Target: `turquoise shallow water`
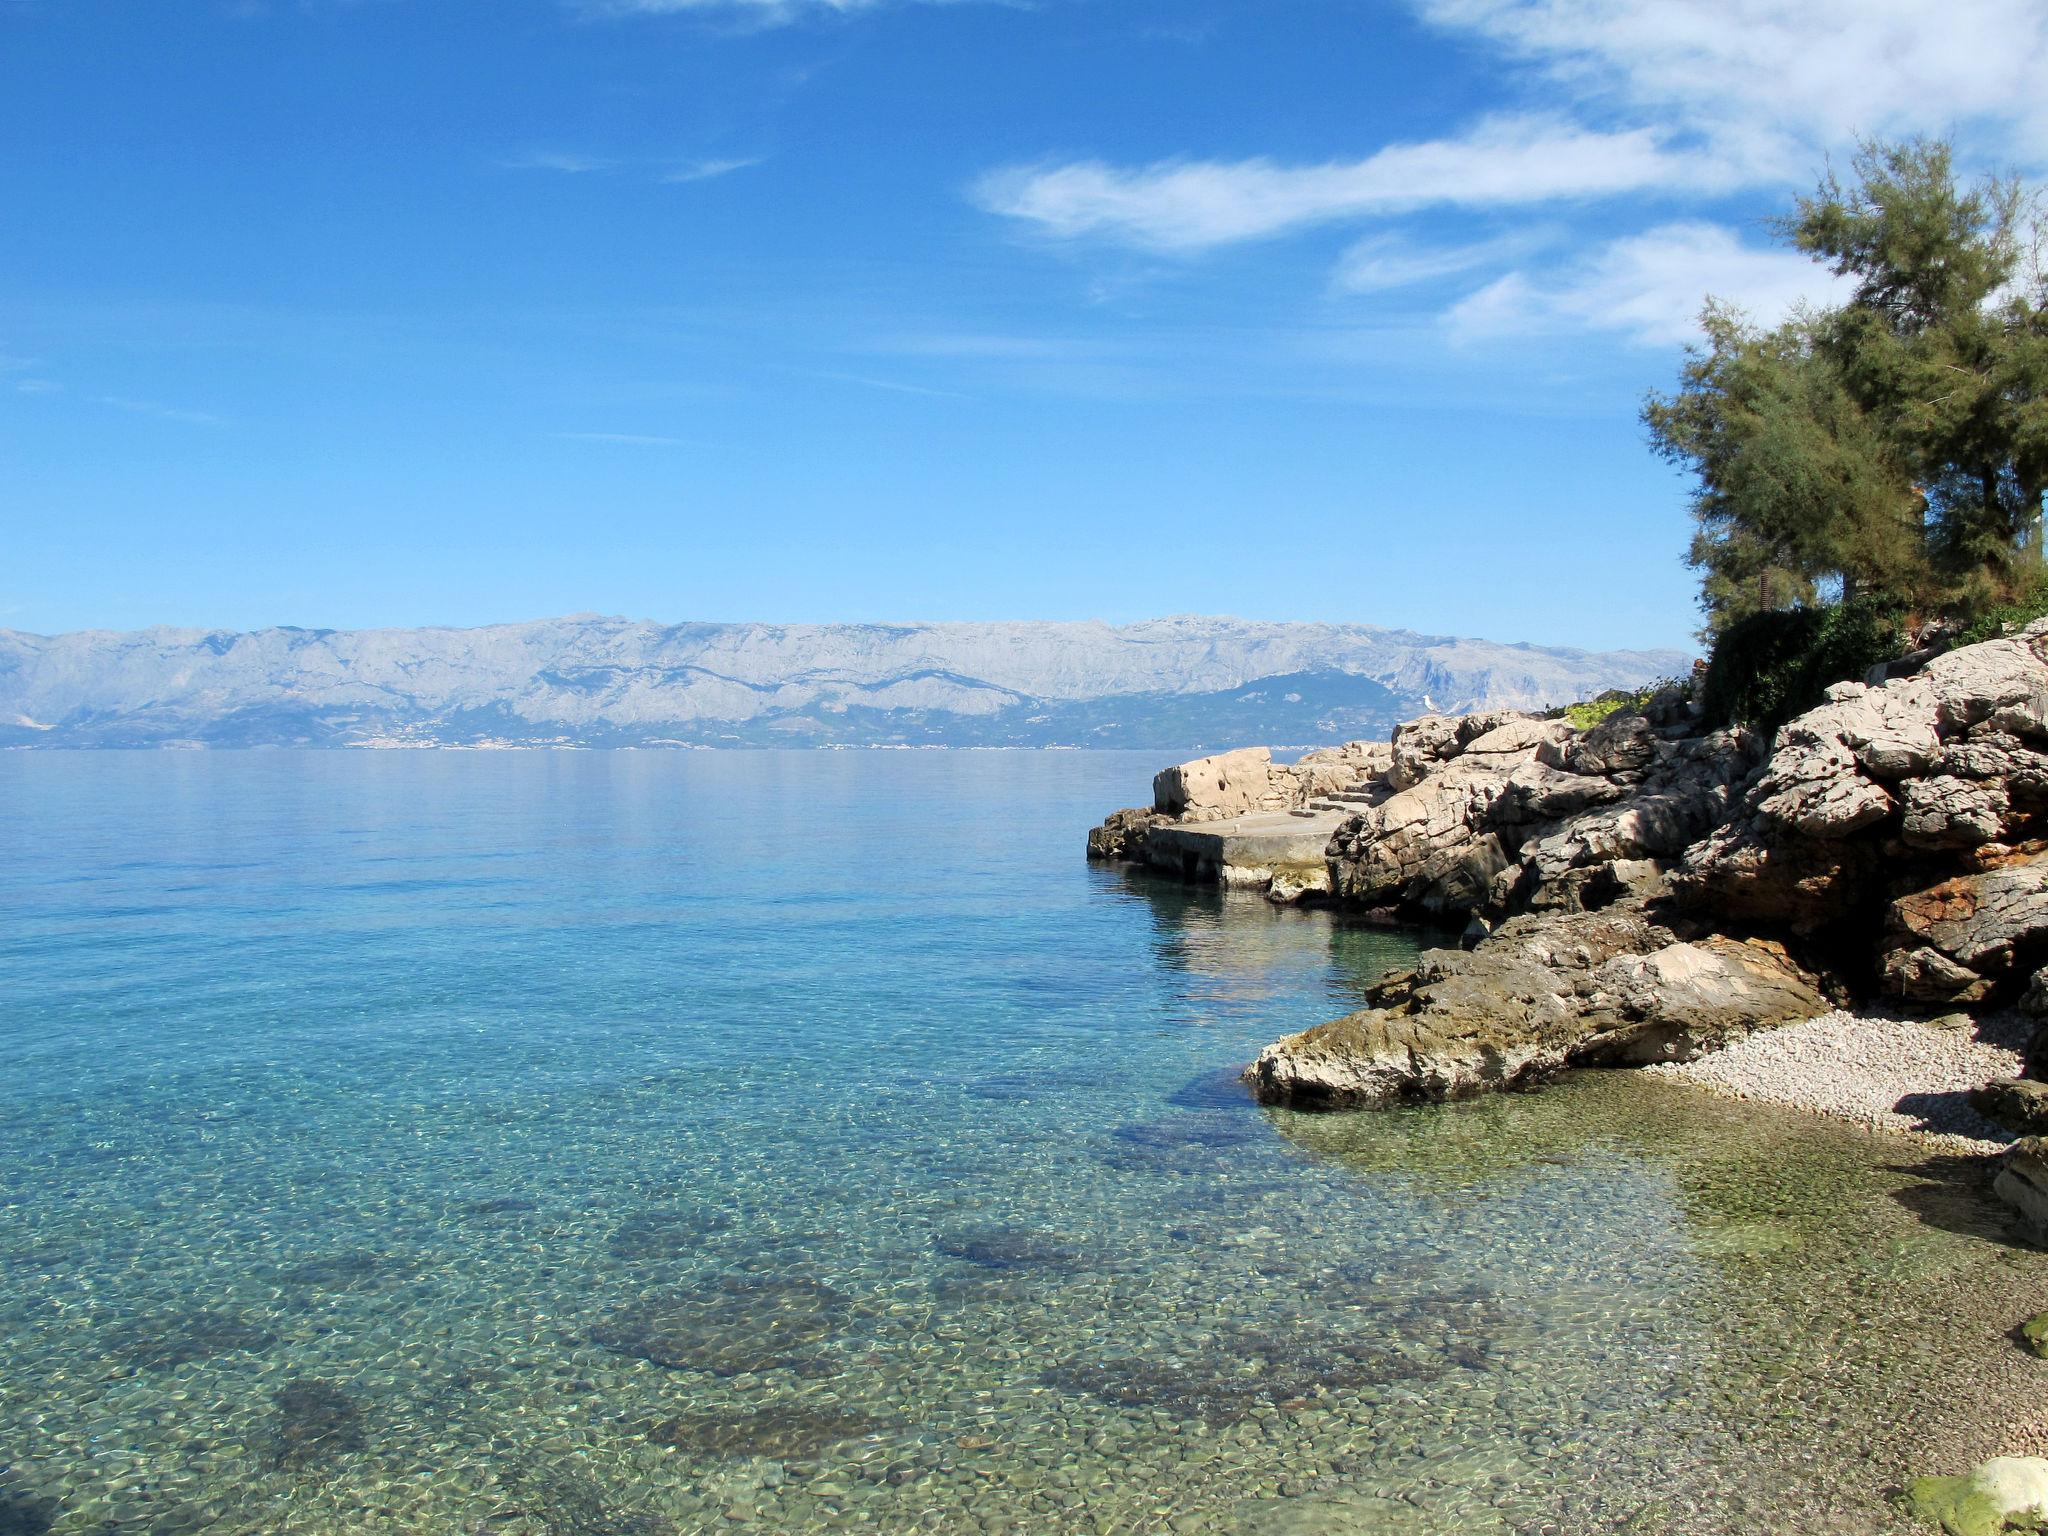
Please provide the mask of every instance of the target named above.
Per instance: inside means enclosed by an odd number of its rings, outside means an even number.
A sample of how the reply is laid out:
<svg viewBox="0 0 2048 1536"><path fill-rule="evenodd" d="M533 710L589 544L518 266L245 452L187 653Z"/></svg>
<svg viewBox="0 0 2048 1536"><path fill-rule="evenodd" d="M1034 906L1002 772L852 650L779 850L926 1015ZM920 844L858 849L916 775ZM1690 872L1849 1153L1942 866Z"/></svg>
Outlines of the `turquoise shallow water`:
<svg viewBox="0 0 2048 1536"><path fill-rule="evenodd" d="M869 1530L1064 1532L1893 1531L1884 1485L1961 1444L1987 1453L2048 1380L2016 1360L2003 1330L2048 1301L2043 1257L2012 1246L1978 1176L1915 1151L1622 1075L1452 1110L1318 1119L1255 1110L1229 1077L1268 1038L1344 1010L1412 938L1087 867L1080 838L1107 808L1144 798L1152 758L1114 753L0 755L0 1532L503 1532L510 1536Z"/></svg>

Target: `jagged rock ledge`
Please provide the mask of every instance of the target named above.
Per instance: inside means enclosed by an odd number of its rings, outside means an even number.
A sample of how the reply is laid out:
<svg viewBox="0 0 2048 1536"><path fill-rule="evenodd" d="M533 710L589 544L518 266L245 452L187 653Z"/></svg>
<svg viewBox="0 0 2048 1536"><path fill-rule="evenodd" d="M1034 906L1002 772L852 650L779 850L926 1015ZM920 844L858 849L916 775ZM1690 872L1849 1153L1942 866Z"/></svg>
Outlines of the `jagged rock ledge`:
<svg viewBox="0 0 2048 1536"><path fill-rule="evenodd" d="M1516 712L1424 717L1396 728L1389 743L1347 743L1281 766L1259 748L1167 768L1155 781L1153 806L1117 812L1089 836L1091 857L1133 860L1199 880L1264 887L1275 900L1316 899L1462 929L1462 946L1429 950L1414 969L1379 981L1364 1010L1270 1045L1247 1074L1261 1099L1323 1109L1441 1099L1523 1084L1566 1065L1686 1061L1752 1031L1806 1019L1860 998L1937 1011L2016 1005L2048 1017L2048 620L2012 636L1904 661L1828 691L1827 700L1765 741L1745 729L1706 731L1683 691L1671 688L1588 729ZM2017 1153L2005 1184L2016 1193L2048 1189L2038 1152ZM2048 1078L2048 1042L2036 1037L2026 1077ZM2029 1089L1987 1093L1986 1104L2039 1105ZM2048 1194L2032 1205L2048 1236ZM1328 827L1319 858L1303 856Z"/></svg>

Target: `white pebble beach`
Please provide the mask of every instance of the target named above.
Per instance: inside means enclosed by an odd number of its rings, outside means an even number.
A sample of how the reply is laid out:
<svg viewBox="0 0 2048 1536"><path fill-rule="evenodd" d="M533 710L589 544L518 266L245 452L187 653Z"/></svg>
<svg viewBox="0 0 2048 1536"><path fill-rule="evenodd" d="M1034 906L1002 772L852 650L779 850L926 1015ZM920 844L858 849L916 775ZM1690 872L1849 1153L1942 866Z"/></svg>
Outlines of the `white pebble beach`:
<svg viewBox="0 0 2048 1536"><path fill-rule="evenodd" d="M1960 1152L1995 1152L2012 1143L2013 1135L1981 1117L1967 1102L1968 1091L1993 1079L2018 1076L2034 1020L2011 1014L1992 1015L1975 1023L1933 1022L1837 1010L1804 1022L1757 1033L1713 1055L1685 1064L1663 1064L1645 1070L1737 1099L1773 1103L1843 1120L1870 1130L1906 1133Z"/></svg>

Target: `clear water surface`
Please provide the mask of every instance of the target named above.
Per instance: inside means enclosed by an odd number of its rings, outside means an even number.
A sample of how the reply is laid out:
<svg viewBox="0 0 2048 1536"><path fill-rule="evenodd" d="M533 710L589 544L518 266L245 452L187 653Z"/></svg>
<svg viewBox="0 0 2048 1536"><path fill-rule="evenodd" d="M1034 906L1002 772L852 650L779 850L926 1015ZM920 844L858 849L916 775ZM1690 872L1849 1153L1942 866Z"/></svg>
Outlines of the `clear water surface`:
<svg viewBox="0 0 2048 1536"><path fill-rule="evenodd" d="M2041 1387L2003 1332L2048 1299L2043 1257L2012 1246L1978 1176L1915 1150L1617 1075L1447 1110L1318 1119L1256 1110L1230 1076L1267 1039L1346 1009L1413 938L1086 866L1081 834L1108 809L1143 797L1152 757L1110 753L13 754L0 772L0 1533L385 1532L654 1536L667 1532L1881 1532L1899 1529L1883 1491L1926 1457L1998 1437Z"/></svg>

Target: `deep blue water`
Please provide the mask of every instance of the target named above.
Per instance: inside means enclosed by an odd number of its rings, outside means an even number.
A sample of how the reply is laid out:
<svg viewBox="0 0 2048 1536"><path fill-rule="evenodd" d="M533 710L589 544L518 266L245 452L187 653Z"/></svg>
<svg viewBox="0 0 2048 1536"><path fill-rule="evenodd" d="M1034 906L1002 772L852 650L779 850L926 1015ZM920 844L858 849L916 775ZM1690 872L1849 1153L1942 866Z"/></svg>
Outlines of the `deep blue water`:
<svg viewBox="0 0 2048 1536"><path fill-rule="evenodd" d="M1416 938L1086 865L1082 835L1108 809L1145 799L1153 757L1111 753L0 753L0 1532L448 1531L570 1536L705 1530L1460 1531L1890 1529L1878 1485L1933 1433L1896 1409L1968 1367L2003 1296L2045 1283L2039 1264L1997 1240L1995 1211L1904 1148L1611 1077L1454 1110L1318 1119L1255 1110L1230 1079L1263 1042L1345 1010ZM1938 1292L1951 1320L1866 1359L1857 1340L1915 1320Z"/></svg>

